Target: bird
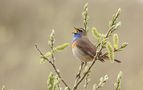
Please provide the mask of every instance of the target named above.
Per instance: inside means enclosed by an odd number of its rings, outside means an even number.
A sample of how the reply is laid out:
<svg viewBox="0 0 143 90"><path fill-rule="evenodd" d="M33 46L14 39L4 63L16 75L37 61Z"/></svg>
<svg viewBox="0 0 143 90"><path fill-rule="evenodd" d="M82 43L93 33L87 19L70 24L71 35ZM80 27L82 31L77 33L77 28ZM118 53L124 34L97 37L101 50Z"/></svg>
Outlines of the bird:
<svg viewBox="0 0 143 90"><path fill-rule="evenodd" d="M72 49L73 55L77 60L78 58L81 62L81 64L79 70L79 71L76 76L76 78L80 78L81 73L83 70L83 68L85 68L88 62L93 61L95 56L96 56L97 51L96 47L89 39L87 35L87 33L85 29L81 28L76 28L74 27L73 37L72 44ZM105 59L109 60L109 59L107 55L102 55L102 52L99 52L98 60L102 61L100 62L105 62ZM115 59L114 61L118 62L119 64L121 61Z"/></svg>
<svg viewBox="0 0 143 90"><path fill-rule="evenodd" d="M78 59L82 62L86 63L92 61L93 61L94 58L97 52L96 46L90 41L87 35L87 33L85 29L81 28L76 28L74 27L73 37L72 44L72 50L73 56L77 59ZM99 57L99 59L102 63L103 62L106 60L103 60L108 58L108 56L103 56L105 57ZM114 60L119 63L121 62L118 60Z"/></svg>
<svg viewBox="0 0 143 90"><path fill-rule="evenodd" d="M73 33L72 48L73 56L77 59L81 60L83 62L87 62L92 61L92 60L96 54L96 47L92 44L94 43L90 43L92 42L88 39L86 31L82 28L75 28L74 26L74 30L75 29Z"/></svg>

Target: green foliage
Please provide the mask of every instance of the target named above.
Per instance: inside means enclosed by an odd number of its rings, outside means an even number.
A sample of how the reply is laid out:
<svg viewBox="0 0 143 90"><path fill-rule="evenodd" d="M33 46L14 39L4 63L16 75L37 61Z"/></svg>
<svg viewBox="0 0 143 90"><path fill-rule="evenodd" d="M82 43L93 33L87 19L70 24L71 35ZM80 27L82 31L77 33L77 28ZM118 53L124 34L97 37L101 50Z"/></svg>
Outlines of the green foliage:
<svg viewBox="0 0 143 90"><path fill-rule="evenodd" d="M112 19L109 23L110 28L111 27L116 24L117 24L117 19L118 19L121 12L121 9L119 8L116 13L112 16ZM119 24L118 23L118 25L119 25Z"/></svg>
<svg viewBox="0 0 143 90"><path fill-rule="evenodd" d="M120 71L117 77L117 82L113 85L115 85L116 90L121 90L121 83L122 75L122 71Z"/></svg>
<svg viewBox="0 0 143 90"><path fill-rule="evenodd" d="M92 29L92 33L94 37L98 40L98 43L100 43L102 34L98 32L98 31L94 26Z"/></svg>
<svg viewBox="0 0 143 90"><path fill-rule="evenodd" d="M70 45L68 44L70 43L65 43L57 46L55 47L54 48L55 40L55 32L53 29L50 35L49 39L48 43L49 41L49 46L51 49L51 50L44 54L44 57L42 56L40 60L41 65L42 64L46 62L47 60L44 58L50 59L52 57L53 57L54 54L63 50Z"/></svg>
<svg viewBox="0 0 143 90"><path fill-rule="evenodd" d="M57 48L56 46L54 50L57 51L61 51L65 49L65 48L69 46L69 43L65 43L61 45L58 45Z"/></svg>
<svg viewBox="0 0 143 90"><path fill-rule="evenodd" d="M97 29L94 27L92 29L92 33L95 38L98 39L101 37L101 33L99 33Z"/></svg>
<svg viewBox="0 0 143 90"><path fill-rule="evenodd" d="M120 25L121 27L121 22L120 21L118 22L113 26L113 30L119 29L118 28Z"/></svg>
<svg viewBox="0 0 143 90"><path fill-rule="evenodd" d="M106 36L107 37L111 35L111 32L112 34L115 30L119 29L118 28L121 24L120 20L119 22L118 19L121 12L121 11L120 7L117 12L112 16L112 20L110 21L109 22L109 30Z"/></svg>
<svg viewBox="0 0 143 90"><path fill-rule="evenodd" d="M83 20L84 29L88 32L88 27L87 26L89 18L88 13L88 4L87 2L84 6L84 9L82 14Z"/></svg>
<svg viewBox="0 0 143 90"><path fill-rule="evenodd" d="M119 47L119 38L118 34L114 34L113 37L113 44L115 49L118 49Z"/></svg>
<svg viewBox="0 0 143 90"><path fill-rule="evenodd" d="M107 42L107 46L106 46L108 54L108 56L112 63L113 61L114 63L114 50L110 42Z"/></svg>
<svg viewBox="0 0 143 90"><path fill-rule="evenodd" d="M94 26L92 29L92 33L95 39L97 39L98 42L97 45L102 45L103 49L104 48L106 47L107 39L105 35L106 34L100 33Z"/></svg>
<svg viewBox="0 0 143 90"><path fill-rule="evenodd" d="M46 52L44 56L49 59L53 56L52 55L56 53L57 52L59 52L63 50L70 45L68 44L70 43L66 43L59 45L53 48L53 50L47 52L47 54ZM48 60L45 60L42 56L40 62L42 64L46 62Z"/></svg>
<svg viewBox="0 0 143 90"><path fill-rule="evenodd" d="M118 34L114 34L113 33L115 31L118 29L121 24L120 20L119 22L118 19L119 18L121 11L120 7L117 11L112 17L111 21L109 23L109 28L106 34L105 34L98 32L98 31L94 26L92 29L92 33L96 40L97 38L98 42L97 47L98 50L99 45L102 49L106 48L106 52L104 49L105 53L109 54L108 55L108 58L112 61L110 62L114 62L115 57L114 52L120 51L124 49L127 45L127 43L123 43L121 47L119 47L119 38ZM112 37L112 34L113 34L113 36L112 40L113 38L113 47L111 43L111 42L109 38L110 38L111 35ZM103 50L102 53L104 53Z"/></svg>
<svg viewBox="0 0 143 90"><path fill-rule="evenodd" d="M128 45L129 44L125 42L121 45L121 49L123 49L127 47Z"/></svg>
<svg viewBox="0 0 143 90"><path fill-rule="evenodd" d="M55 42L55 33L54 29L53 29L50 35L49 40L49 46L52 47Z"/></svg>
<svg viewBox="0 0 143 90"><path fill-rule="evenodd" d="M59 82L58 77L56 76L51 72L48 77L47 83L48 87L48 90L56 90L57 86L58 88Z"/></svg>
<svg viewBox="0 0 143 90"><path fill-rule="evenodd" d="M50 52L47 52L44 56L45 57L49 59L51 58L52 54L51 50ZM41 56L40 63L42 64L46 63L47 60L44 58L43 57L43 56Z"/></svg>

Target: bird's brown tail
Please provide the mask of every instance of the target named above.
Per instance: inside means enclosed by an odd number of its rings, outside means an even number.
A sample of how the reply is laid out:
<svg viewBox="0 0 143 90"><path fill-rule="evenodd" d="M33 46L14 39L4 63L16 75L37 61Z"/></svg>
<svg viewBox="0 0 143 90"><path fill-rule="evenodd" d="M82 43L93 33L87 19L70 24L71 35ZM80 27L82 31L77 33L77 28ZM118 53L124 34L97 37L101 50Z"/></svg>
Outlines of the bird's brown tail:
<svg viewBox="0 0 143 90"><path fill-rule="evenodd" d="M102 62L105 62L105 60L109 60L108 56L103 56L105 57L100 57L100 59L98 59ZM115 62L120 63L121 63L121 61L116 59L114 59Z"/></svg>
<svg viewBox="0 0 143 90"><path fill-rule="evenodd" d="M114 59L115 62L120 63L121 63L121 61L116 59Z"/></svg>

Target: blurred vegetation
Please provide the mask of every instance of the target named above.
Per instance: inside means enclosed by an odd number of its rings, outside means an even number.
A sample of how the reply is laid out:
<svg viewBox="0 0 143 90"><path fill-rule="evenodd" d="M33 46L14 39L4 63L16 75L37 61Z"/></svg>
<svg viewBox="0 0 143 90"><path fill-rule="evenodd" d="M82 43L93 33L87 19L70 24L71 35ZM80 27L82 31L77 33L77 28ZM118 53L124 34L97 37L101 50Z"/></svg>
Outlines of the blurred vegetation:
<svg viewBox="0 0 143 90"><path fill-rule="evenodd" d="M11 89L7 89L5 85L3 85L1 89L2 90L13 90Z"/></svg>

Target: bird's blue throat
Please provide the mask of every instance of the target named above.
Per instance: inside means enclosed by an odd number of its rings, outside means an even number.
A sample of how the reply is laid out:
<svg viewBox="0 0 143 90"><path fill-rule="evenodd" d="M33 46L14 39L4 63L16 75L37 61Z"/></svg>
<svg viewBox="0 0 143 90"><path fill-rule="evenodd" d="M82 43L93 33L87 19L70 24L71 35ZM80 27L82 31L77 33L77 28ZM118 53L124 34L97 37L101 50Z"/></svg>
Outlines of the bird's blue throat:
<svg viewBox="0 0 143 90"><path fill-rule="evenodd" d="M76 33L73 35L73 39L72 42L73 42L79 38L81 38L81 33Z"/></svg>

